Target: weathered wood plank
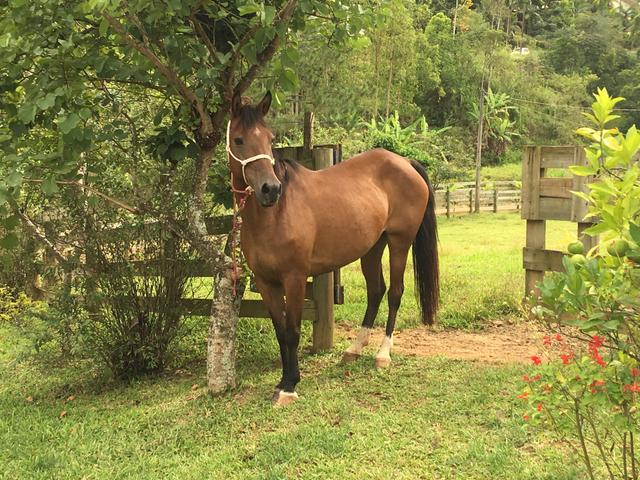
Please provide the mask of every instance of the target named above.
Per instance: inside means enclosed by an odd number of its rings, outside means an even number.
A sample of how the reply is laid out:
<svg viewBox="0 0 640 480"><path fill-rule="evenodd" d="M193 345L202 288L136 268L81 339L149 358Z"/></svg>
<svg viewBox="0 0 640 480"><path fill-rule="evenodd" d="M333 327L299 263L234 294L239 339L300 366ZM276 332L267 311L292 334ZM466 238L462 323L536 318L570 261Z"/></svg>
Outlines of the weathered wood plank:
<svg viewBox="0 0 640 480"><path fill-rule="evenodd" d="M177 301L178 310L184 315L199 316L209 316L211 309L211 299L201 299L183 298ZM269 318L269 313L262 300L252 299L243 299L241 304L240 313L240 317L255 318ZM138 297L134 299L129 297L116 297L112 300L118 302L122 305L129 301L146 303L147 307L153 309L156 303L153 297ZM308 320L315 321L316 317L316 309L313 301L309 300L305 300L302 316L302 320Z"/></svg>
<svg viewBox="0 0 640 480"><path fill-rule="evenodd" d="M521 215L523 219L530 219L535 220L540 218L540 214L539 210L540 204L539 185L541 173L540 147L525 147L523 158L523 183L522 206Z"/></svg>
<svg viewBox="0 0 640 480"><path fill-rule="evenodd" d="M526 245L523 251L523 259L525 254L524 252L527 248L537 250L542 250L545 248L546 240L546 222L543 220L527 220L526 225ZM544 276L544 270L526 269L525 276L525 297L533 294L533 295L537 296L539 292L536 286L537 283L543 280Z"/></svg>
<svg viewBox="0 0 640 480"><path fill-rule="evenodd" d="M573 185L573 178L550 178L546 177L540 179L540 196L544 197L567 198L572 198L573 196L570 192Z"/></svg>
<svg viewBox="0 0 640 480"><path fill-rule="evenodd" d="M564 271L562 260L564 256L564 253L560 251L540 249L525 247L523 250L523 265L525 269L539 271Z"/></svg>
<svg viewBox="0 0 640 480"><path fill-rule="evenodd" d="M541 147L541 168L565 168L571 165L574 165L575 157L575 150L580 147L571 146L549 146L545 147Z"/></svg>
<svg viewBox="0 0 640 480"><path fill-rule="evenodd" d="M572 220L572 198L539 197L539 210L537 218L548 220L561 220L568 221Z"/></svg>

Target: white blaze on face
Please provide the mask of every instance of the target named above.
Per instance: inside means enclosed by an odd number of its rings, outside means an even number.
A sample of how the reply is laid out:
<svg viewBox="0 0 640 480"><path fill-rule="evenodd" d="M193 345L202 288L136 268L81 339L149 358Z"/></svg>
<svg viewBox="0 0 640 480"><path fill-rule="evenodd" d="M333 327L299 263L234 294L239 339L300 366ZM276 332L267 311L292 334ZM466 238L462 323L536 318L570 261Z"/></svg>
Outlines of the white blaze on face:
<svg viewBox="0 0 640 480"><path fill-rule="evenodd" d="M385 336L383 340L380 348L375 358L379 358L390 359L390 352L393 345L393 338L388 336Z"/></svg>
<svg viewBox="0 0 640 480"><path fill-rule="evenodd" d="M358 333L356 338L350 347L346 351L346 353L352 353L350 354L360 355L362 351L363 347L365 347L368 343L371 329L366 327L362 327Z"/></svg>

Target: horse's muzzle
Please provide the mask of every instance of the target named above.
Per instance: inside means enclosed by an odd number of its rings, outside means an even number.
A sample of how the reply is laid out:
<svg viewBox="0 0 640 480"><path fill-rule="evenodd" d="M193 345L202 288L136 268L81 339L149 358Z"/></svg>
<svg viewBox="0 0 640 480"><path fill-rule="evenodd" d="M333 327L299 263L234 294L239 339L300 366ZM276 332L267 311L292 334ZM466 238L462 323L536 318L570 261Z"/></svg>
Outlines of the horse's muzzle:
<svg viewBox="0 0 640 480"><path fill-rule="evenodd" d="M282 186L280 182L265 182L262 186L257 194L260 204L264 207L269 207L275 205L279 198L281 194L282 190Z"/></svg>

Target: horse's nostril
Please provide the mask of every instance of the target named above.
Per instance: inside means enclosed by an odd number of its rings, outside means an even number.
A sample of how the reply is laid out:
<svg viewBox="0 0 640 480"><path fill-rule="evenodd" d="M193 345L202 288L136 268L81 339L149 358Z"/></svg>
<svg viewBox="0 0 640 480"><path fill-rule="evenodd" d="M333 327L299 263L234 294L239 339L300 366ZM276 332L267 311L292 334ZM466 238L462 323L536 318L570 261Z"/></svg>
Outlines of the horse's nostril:
<svg viewBox="0 0 640 480"><path fill-rule="evenodd" d="M261 188L261 192L266 195L267 194L270 192L270 188L268 184L266 183L264 183Z"/></svg>

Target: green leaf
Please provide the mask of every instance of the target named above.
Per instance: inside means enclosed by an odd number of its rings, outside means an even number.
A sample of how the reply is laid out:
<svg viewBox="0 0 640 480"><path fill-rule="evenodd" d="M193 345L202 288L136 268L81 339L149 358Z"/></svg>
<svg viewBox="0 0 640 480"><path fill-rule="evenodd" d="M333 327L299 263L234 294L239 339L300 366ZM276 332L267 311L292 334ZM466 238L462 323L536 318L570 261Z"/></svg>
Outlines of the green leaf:
<svg viewBox="0 0 640 480"><path fill-rule="evenodd" d="M632 239L639 245L640 245L640 227L634 223L630 222L629 227L630 234Z"/></svg>
<svg viewBox="0 0 640 480"><path fill-rule="evenodd" d="M18 119L24 123L24 124L28 124L32 122L35 118L36 110L36 104L26 103L21 106L18 111Z"/></svg>
<svg viewBox="0 0 640 480"><path fill-rule="evenodd" d="M104 18L103 18L100 23L99 28L99 32L100 36L106 36L108 31L109 25L108 21Z"/></svg>
<svg viewBox="0 0 640 480"><path fill-rule="evenodd" d="M293 91L297 89L298 83L298 79L293 69L286 67L280 71L279 82L283 90Z"/></svg>
<svg viewBox="0 0 640 480"><path fill-rule="evenodd" d="M58 124L63 134L67 134L71 132L79 123L81 119L75 112L70 114L62 117Z"/></svg>
<svg viewBox="0 0 640 480"><path fill-rule="evenodd" d="M45 194L50 195L56 193L60 190L59 189L57 185L55 177L51 176L44 180L42 184L42 189Z"/></svg>
<svg viewBox="0 0 640 480"><path fill-rule="evenodd" d="M37 102L37 106L42 110L46 110L54 106L55 104L56 99L56 95L53 93L49 93L44 97L40 98Z"/></svg>
<svg viewBox="0 0 640 480"><path fill-rule="evenodd" d="M257 58L256 47L254 43L248 42L241 50L241 52L247 59L252 64L256 64L257 62Z"/></svg>
<svg viewBox="0 0 640 480"><path fill-rule="evenodd" d="M573 165L575 166L569 166L569 170L575 175L580 176L586 176L595 175L597 172L590 166L577 166Z"/></svg>
<svg viewBox="0 0 640 480"><path fill-rule="evenodd" d="M16 227L20 225L20 217L17 215L13 215L4 219L2 223L6 230L12 230L16 228Z"/></svg>
<svg viewBox="0 0 640 480"><path fill-rule="evenodd" d="M3 237L0 241L0 247L9 250L16 248L19 244L19 240L16 234L14 233L9 233Z"/></svg>
<svg viewBox="0 0 640 480"><path fill-rule="evenodd" d="M14 170L6 177L5 182L7 186L11 187L15 187L21 184L22 182L22 176L19 171Z"/></svg>
<svg viewBox="0 0 640 480"><path fill-rule="evenodd" d="M92 115L92 111L88 108L84 107L79 111L79 115L82 120L88 120Z"/></svg>

